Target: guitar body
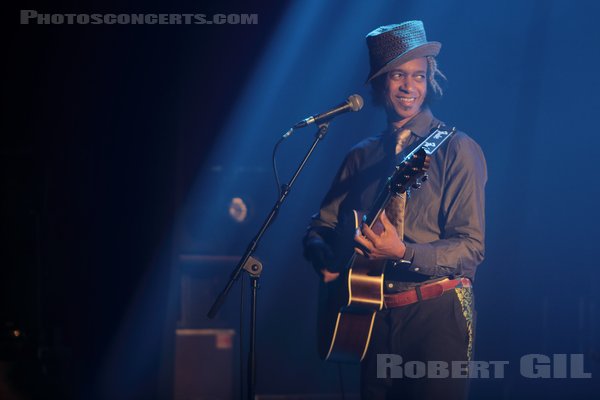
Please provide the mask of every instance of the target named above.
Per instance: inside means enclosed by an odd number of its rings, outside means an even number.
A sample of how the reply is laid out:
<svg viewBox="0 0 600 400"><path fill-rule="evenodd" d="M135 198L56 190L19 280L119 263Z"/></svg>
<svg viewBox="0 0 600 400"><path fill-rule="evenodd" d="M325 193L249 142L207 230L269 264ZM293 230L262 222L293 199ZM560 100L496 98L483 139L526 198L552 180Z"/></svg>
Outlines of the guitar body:
<svg viewBox="0 0 600 400"><path fill-rule="evenodd" d="M376 312L383 308L383 277L386 260L370 260L354 252L349 263L349 268L345 269L336 280L329 283L321 282L319 290L318 335L318 343L320 357L329 361L358 363L363 359L367 351ZM356 224L354 230L358 227L358 222L362 219L358 213L354 211Z"/></svg>

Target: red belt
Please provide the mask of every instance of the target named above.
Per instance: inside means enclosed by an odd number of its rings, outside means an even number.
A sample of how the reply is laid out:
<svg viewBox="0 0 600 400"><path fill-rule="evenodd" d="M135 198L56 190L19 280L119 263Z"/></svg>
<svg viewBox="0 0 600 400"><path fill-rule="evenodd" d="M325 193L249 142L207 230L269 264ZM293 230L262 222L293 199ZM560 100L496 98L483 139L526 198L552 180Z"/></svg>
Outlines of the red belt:
<svg viewBox="0 0 600 400"><path fill-rule="evenodd" d="M432 283L423 285L395 294L385 294L384 298L385 308L393 308L415 303L419 301L431 299L439 297L448 291L457 287L471 287L471 281L465 277L457 279L448 279L448 278Z"/></svg>

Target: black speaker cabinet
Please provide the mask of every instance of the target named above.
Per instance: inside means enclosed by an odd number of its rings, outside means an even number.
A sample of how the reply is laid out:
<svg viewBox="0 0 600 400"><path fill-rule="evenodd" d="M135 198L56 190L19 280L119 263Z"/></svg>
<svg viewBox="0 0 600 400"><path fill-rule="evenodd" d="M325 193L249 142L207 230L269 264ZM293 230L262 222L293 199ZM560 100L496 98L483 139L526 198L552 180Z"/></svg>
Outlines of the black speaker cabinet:
<svg viewBox="0 0 600 400"><path fill-rule="evenodd" d="M235 332L229 329L176 329L174 381L174 400L229 400L233 398L233 344Z"/></svg>

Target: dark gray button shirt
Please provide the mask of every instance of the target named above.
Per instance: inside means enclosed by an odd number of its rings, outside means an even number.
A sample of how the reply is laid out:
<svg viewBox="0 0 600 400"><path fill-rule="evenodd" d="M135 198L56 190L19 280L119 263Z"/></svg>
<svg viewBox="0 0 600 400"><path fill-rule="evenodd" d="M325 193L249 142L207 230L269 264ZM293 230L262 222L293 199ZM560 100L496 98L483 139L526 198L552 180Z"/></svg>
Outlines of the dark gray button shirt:
<svg viewBox="0 0 600 400"><path fill-rule="evenodd" d="M423 282L449 275L464 276L474 279L476 267L482 262L484 255L484 190L487 177L485 158L478 144L464 133L459 131L450 138L432 157L428 172L429 178L419 190L412 190L406 206L405 229L406 252L404 258L405 262L386 269L386 291L399 291ZM343 215L348 215L354 210L368 211L397 162L395 151L395 136L389 130L379 135L365 139L349 151L318 211L312 218L304 241L318 235L331 245ZM440 123L427 107L402 128L410 129L412 133L409 143L426 137L430 130Z"/></svg>

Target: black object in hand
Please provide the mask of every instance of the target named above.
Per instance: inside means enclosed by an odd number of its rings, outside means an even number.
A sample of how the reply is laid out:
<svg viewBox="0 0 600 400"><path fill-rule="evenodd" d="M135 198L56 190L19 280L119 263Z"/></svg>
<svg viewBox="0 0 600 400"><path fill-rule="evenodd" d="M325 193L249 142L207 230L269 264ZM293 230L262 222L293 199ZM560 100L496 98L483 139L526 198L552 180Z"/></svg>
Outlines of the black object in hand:
<svg viewBox="0 0 600 400"><path fill-rule="evenodd" d="M320 238L312 238L306 242L304 254L307 259L311 262L316 271L320 274L322 269L327 269L330 271L334 272L334 255L331 247Z"/></svg>

